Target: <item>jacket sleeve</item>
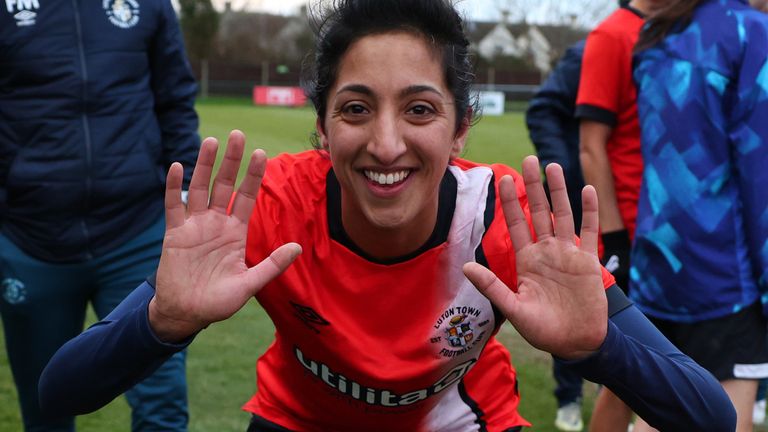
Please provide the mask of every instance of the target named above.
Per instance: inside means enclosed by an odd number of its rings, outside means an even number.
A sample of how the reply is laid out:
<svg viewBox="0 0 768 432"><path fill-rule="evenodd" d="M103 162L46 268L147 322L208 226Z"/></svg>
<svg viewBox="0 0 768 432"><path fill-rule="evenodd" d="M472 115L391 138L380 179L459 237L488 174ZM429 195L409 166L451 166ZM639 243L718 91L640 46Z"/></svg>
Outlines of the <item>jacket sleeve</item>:
<svg viewBox="0 0 768 432"><path fill-rule="evenodd" d="M526 122L531 140L535 147L542 166L555 162L561 165L567 173L574 168L569 153L569 149L578 148L578 121L574 116L576 98L578 90L584 42L583 40L567 50L552 72L531 100L526 113Z"/></svg>
<svg viewBox="0 0 768 432"><path fill-rule="evenodd" d="M768 316L768 194L765 189L768 179L768 121L768 49L768 20L759 20L748 27L747 38L741 56L737 78L736 97L728 132L732 147L731 151L735 165L735 178L738 184L745 241L747 245L747 255L751 263L753 280L757 283L761 295L764 315Z"/></svg>
<svg viewBox="0 0 768 432"><path fill-rule="evenodd" d="M193 338L178 344L164 343L156 337L149 324L148 305L154 294L154 287L146 281L136 289L105 318L62 346L53 356L41 375L39 383L39 395L41 412L48 418L85 414L99 409L152 373L173 354L185 348Z"/></svg>
<svg viewBox="0 0 768 432"><path fill-rule="evenodd" d="M163 148L163 161L167 169L174 162L180 162L184 167L184 180L183 189L187 189L199 148L200 140L198 133L198 118L194 105L197 86L186 55L183 39L178 20L169 0L160 0L161 15L160 24L151 43L150 54L150 62L152 87L155 99L155 111L162 134Z"/></svg>
<svg viewBox="0 0 768 432"><path fill-rule="evenodd" d="M585 379L605 385L618 396L644 420L659 430L686 430L735 431L736 419L735 411L724 389L711 374L674 347L634 305L629 304L620 289L614 284L607 292L610 304L624 301L625 306L609 318L607 337L599 351L586 359L575 361L562 361L576 369Z"/></svg>

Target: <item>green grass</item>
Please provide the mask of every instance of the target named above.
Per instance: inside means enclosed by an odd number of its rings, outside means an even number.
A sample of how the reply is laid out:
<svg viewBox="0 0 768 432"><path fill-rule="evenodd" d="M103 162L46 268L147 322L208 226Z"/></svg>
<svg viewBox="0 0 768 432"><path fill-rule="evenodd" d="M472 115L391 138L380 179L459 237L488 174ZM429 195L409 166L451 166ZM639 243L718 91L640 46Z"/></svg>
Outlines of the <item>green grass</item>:
<svg viewBox="0 0 768 432"><path fill-rule="evenodd" d="M271 341L274 330L272 324L256 303L252 302L231 319L214 325L200 334L190 348L188 359L189 400L191 417L190 431L245 431L249 416L239 408L255 391L255 360ZM264 148L269 155L310 149L308 138L314 127L314 115L310 109L266 108L252 106L247 99L217 99L200 102L198 108L201 119L201 136L215 136L223 141L231 129L237 128L246 133L249 146ZM532 349L510 328L505 327L499 337L511 350L520 378L520 389L522 394L521 413L534 424L534 431L553 431L552 422L556 407L554 398L549 355ZM532 153L521 113L515 112L499 117L484 117L470 133L465 158L483 162L501 162L519 169L521 158ZM21 427L15 390L12 382L2 335L0 333L0 431L20 431ZM130 415L123 398L119 398L98 412L78 418L79 431L129 431ZM586 408L590 409L595 387L585 386Z"/></svg>

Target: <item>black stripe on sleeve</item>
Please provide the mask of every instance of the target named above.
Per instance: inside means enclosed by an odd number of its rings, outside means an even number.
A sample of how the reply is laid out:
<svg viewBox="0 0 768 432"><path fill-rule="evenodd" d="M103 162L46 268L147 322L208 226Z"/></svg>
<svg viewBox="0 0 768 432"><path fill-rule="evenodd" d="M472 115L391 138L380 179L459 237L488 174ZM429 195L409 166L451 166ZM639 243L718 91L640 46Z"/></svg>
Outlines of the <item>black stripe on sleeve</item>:
<svg viewBox="0 0 768 432"><path fill-rule="evenodd" d="M617 114L611 111L594 105L581 104L576 107L574 115L577 118L590 120L605 124L611 127L615 127L618 123Z"/></svg>

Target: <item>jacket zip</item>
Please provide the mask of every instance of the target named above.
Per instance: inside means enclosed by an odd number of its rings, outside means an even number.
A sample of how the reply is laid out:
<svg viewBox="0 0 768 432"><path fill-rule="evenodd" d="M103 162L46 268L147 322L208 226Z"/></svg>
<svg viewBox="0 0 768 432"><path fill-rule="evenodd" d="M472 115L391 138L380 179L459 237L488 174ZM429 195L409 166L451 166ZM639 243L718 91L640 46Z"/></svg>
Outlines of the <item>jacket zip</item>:
<svg viewBox="0 0 768 432"><path fill-rule="evenodd" d="M83 205L83 215L80 222L82 231L85 237L86 253L86 258L89 259L93 258L90 246L90 237L88 227L85 220L85 215L89 214L90 206L90 201L92 190L92 148L91 137L88 122L87 110L88 106L87 93L88 74L85 59L85 52L84 48L79 6L78 0L72 0L74 11L74 15L77 34L77 38L82 76L82 95L83 113L81 117L84 135L84 141L86 149L86 175L85 179L86 193Z"/></svg>

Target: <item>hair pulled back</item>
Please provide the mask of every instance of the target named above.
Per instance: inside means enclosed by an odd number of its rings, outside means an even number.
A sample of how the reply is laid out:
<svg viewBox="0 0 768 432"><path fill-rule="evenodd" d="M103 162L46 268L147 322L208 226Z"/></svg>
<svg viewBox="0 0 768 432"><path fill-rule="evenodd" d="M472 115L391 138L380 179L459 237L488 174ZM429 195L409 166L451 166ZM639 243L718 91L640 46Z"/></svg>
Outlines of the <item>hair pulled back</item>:
<svg viewBox="0 0 768 432"><path fill-rule="evenodd" d="M460 129L470 106L477 108L469 92L475 76L469 50L470 44L464 30L462 20L450 0L330 0L316 3L310 13L310 19L316 38L314 55L304 67L302 85L307 96L312 102L322 125L327 110L328 92L335 83L342 58L352 44L363 37L395 31L405 31L424 36L442 56L443 71L446 85L453 96L456 110L456 131ZM382 57L381 62L388 61Z"/></svg>

